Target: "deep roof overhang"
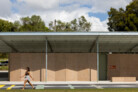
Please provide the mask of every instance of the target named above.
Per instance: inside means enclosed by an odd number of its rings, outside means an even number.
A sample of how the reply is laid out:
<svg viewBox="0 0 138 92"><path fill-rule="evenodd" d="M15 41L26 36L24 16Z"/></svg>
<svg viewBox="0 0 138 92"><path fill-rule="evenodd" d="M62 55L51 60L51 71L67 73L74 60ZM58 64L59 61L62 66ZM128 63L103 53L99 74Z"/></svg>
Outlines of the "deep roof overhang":
<svg viewBox="0 0 138 92"><path fill-rule="evenodd" d="M10 53L14 52L29 53L35 52L33 53L40 52L45 52L46 50L46 39L48 42L48 52L50 53L54 52L55 53L83 53L96 52L96 42L98 39L99 45L99 51L102 52L138 52L138 33L136 32L46 32L48 33L40 32L8 32L6 33L0 33L0 52L6 52Z"/></svg>

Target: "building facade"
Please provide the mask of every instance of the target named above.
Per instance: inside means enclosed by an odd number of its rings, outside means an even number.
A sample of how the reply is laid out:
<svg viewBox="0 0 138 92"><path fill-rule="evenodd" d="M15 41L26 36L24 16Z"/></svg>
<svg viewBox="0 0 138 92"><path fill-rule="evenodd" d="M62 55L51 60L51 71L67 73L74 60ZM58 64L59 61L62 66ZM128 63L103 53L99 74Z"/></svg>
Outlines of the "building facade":
<svg viewBox="0 0 138 92"><path fill-rule="evenodd" d="M100 32L98 33L92 32L88 33L0 33L1 40L0 43L0 52L5 53L9 53L9 81L22 81L25 79L19 77L24 75L26 66L31 68L31 74L35 81L91 81L93 82L105 80L128 82L135 82L138 78L137 68L138 64L138 53L137 55L138 50L137 46L138 42L138 33L118 33L120 32L115 33L107 32L104 33Z"/></svg>

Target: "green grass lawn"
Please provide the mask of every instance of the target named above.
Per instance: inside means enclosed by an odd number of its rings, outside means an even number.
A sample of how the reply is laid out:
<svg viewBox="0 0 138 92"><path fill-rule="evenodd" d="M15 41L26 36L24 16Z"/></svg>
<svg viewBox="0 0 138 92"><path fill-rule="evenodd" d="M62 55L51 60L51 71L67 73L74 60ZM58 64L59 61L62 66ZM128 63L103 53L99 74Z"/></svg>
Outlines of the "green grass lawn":
<svg viewBox="0 0 138 92"><path fill-rule="evenodd" d="M41 90L7 90L9 91L5 90L0 90L0 92L138 92L138 89L134 88L125 88L127 89L119 88L114 88L110 89L112 88L109 88L105 89L73 89L75 90L67 89L68 90L64 89L55 89Z"/></svg>
<svg viewBox="0 0 138 92"><path fill-rule="evenodd" d="M0 66L0 70L8 70L8 66Z"/></svg>

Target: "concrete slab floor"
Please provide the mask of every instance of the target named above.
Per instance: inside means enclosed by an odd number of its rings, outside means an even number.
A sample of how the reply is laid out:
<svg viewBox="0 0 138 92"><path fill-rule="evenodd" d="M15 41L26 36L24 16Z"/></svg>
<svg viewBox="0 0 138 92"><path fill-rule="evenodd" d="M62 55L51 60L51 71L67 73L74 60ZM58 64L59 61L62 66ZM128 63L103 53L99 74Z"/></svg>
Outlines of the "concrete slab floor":
<svg viewBox="0 0 138 92"><path fill-rule="evenodd" d="M114 84L112 85L117 84L138 84L138 81L134 82L118 82L104 81L94 82L82 81L84 82L76 81L70 81L62 82L64 81L52 82L48 81L50 82L34 82L34 81L31 83L36 84ZM16 82L2 81L0 81L0 85L5 84L23 84L24 82L23 81L19 82L14 81Z"/></svg>

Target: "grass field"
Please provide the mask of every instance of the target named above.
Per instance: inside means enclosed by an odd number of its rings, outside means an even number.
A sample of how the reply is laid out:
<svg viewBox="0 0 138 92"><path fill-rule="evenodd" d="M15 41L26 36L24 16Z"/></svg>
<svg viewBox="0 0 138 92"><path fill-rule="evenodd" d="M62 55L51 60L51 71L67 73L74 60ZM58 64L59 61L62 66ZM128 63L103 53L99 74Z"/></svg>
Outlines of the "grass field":
<svg viewBox="0 0 138 92"><path fill-rule="evenodd" d="M8 70L8 66L0 66L0 70Z"/></svg>
<svg viewBox="0 0 138 92"><path fill-rule="evenodd" d="M63 89L55 89L41 90L0 90L0 92L138 92L138 89L134 88L128 88L124 89L120 88L113 88L115 89L108 88L110 89L106 88L108 89L73 89L75 90L67 89L69 90Z"/></svg>

